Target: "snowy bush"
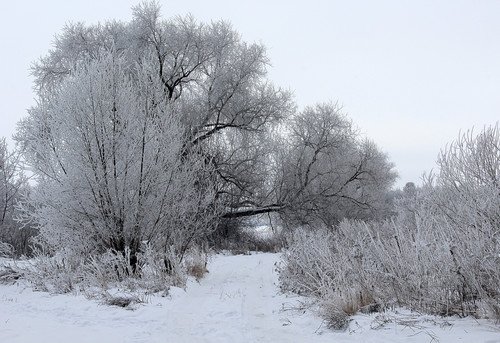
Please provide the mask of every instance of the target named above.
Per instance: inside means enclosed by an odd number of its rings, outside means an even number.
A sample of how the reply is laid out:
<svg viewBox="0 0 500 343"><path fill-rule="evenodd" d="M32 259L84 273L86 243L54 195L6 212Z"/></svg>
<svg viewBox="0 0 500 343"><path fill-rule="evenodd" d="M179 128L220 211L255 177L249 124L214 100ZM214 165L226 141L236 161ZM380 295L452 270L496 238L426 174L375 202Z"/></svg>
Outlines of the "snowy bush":
<svg viewBox="0 0 500 343"><path fill-rule="evenodd" d="M179 257L171 252L161 254L149 245L145 245L138 255L138 259L139 263L137 265L130 263L130 253L128 252L124 255L112 250L100 255L91 257L82 267L85 283L85 287L90 288L97 286L105 290L112 288L122 288L132 291L144 291L148 293L153 293L167 290L171 286L184 287L186 282L188 267L186 261L180 262ZM187 252L185 259L191 260L191 253Z"/></svg>
<svg viewBox="0 0 500 343"><path fill-rule="evenodd" d="M332 248L334 244L334 235L326 230L322 229L312 232L297 230L294 233L288 248L283 255L286 263L280 271L280 275L281 287L286 290L290 290L299 294L324 296L330 293L334 286L332 283L335 279L337 272L334 268L336 267L335 253Z"/></svg>
<svg viewBox="0 0 500 343"><path fill-rule="evenodd" d="M331 308L336 308L348 315L368 307L373 308L400 305L435 314L454 315L497 316L500 297L500 257L491 255L491 251L499 248L498 243L491 240L493 231L486 232L472 231L455 242L456 234L452 225L430 221L418 220L416 232L397 220L380 223L368 223L344 220L337 228L336 232L321 230L311 233L296 233L288 251L284 255L280 276L282 289L317 297Z"/></svg>
<svg viewBox="0 0 500 343"><path fill-rule="evenodd" d="M344 221L332 229L322 229L311 232L297 231L291 241L289 250L284 254L280 277L282 289L315 296L328 306L346 313L353 313L368 306L372 308L400 305L426 312L444 315L468 315L500 318L500 190L498 179L500 172L500 138L498 126L484 130L476 138L469 133L462 136L441 153L438 163L441 168L439 174L430 177L421 189L406 188L403 196L397 203L397 217L382 222Z"/></svg>
<svg viewBox="0 0 500 343"><path fill-rule="evenodd" d="M83 278L81 267L82 261L78 256L67 251L62 251L55 256L51 256L39 250L35 250L35 256L26 264L17 268L23 273L23 278L32 284L35 289L56 294L67 293L76 290L76 287Z"/></svg>
<svg viewBox="0 0 500 343"><path fill-rule="evenodd" d="M91 255L85 258L69 250L62 250L52 255L37 249L36 256L25 265L15 266L15 271L19 273L38 290L54 293L83 292L92 298L101 298L111 289L119 289L140 294L148 294L167 291L170 286L185 287L189 274L199 280L206 272L207 254L202 249L192 248L186 252L181 262L177 254L170 252L160 254L152 247L145 244L138 255L138 263L133 265L130 261L130 252L128 251L124 254L110 249L104 253Z"/></svg>
<svg viewBox="0 0 500 343"><path fill-rule="evenodd" d="M20 272L11 266L2 266L0 269L0 284L14 284L22 275Z"/></svg>
<svg viewBox="0 0 500 343"><path fill-rule="evenodd" d="M133 296L114 295L106 294L104 297L104 304L111 306L115 306L119 307L128 308L132 305L134 304L143 303L144 301L140 298L138 296L132 295Z"/></svg>

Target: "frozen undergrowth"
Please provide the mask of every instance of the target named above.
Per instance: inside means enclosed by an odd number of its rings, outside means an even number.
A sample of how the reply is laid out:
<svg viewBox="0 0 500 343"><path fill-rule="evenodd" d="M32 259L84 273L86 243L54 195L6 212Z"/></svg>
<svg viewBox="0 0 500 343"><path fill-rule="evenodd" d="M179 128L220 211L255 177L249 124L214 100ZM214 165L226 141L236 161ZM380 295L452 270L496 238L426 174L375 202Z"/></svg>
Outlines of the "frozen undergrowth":
<svg viewBox="0 0 500 343"><path fill-rule="evenodd" d="M279 254L255 254L232 256L216 255L208 265L209 273L198 282L192 279L188 282L187 290L171 287L168 296L152 295L129 307L108 306L96 300L89 300L83 295L52 295L42 292L35 292L22 284L0 285L0 342L16 343L45 342L172 342L432 342L500 342L500 329L494 323L484 320L449 318L443 319L402 310L366 315L360 314L353 316L346 331L336 332L329 330L325 323L312 307L304 306L306 299L298 296L281 294L278 289L275 263L280 259ZM109 295L123 295L117 289Z"/></svg>

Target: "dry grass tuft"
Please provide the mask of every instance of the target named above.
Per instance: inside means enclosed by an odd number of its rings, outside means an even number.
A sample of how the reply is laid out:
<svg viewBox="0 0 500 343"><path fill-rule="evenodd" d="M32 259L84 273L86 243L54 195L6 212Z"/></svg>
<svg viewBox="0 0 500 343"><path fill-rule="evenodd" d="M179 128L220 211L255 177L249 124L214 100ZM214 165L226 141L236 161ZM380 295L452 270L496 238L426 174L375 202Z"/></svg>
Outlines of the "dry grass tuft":
<svg viewBox="0 0 500 343"><path fill-rule="evenodd" d="M207 272L208 274L208 269L207 269L205 264L196 264L188 267L187 271L188 275L192 276L198 281L199 281L204 277Z"/></svg>
<svg viewBox="0 0 500 343"><path fill-rule="evenodd" d="M143 302L139 297L135 296L114 296L107 294L104 299L104 304L111 306L115 306L125 308L129 308L131 305L143 303Z"/></svg>

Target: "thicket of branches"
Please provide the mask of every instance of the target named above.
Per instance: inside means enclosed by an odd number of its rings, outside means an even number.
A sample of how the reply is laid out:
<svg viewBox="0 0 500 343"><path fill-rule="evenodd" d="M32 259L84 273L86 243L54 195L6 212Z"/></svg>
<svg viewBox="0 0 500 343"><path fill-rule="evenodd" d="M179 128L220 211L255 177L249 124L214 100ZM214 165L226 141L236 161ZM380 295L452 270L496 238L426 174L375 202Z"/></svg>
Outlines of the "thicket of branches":
<svg viewBox="0 0 500 343"><path fill-rule="evenodd" d="M441 152L438 160L439 172L427 178L422 188L416 188L412 183L406 186L402 196L397 202L397 216L390 220L365 222L345 220L333 229L322 229L310 232L297 231L289 250L285 255L280 277L283 289L316 296L334 312L345 316L364 309L376 309L394 305L403 305L421 311L444 315L472 315L478 317L500 318L500 196L500 132L498 124L475 135L471 131L462 135Z"/></svg>

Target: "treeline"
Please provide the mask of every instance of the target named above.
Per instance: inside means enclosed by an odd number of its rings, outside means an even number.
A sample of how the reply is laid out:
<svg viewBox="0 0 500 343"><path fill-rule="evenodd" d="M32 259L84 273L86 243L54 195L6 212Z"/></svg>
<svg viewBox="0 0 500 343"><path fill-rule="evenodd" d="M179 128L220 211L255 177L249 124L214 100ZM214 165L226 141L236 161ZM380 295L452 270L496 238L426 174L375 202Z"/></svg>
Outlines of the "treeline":
<svg viewBox="0 0 500 343"><path fill-rule="evenodd" d="M332 225L343 217L372 219L388 208L384 197L396 178L392 163L372 142L361 139L350 120L333 104L321 104L298 111L290 93L273 85L265 76L268 62L263 45L243 42L229 24L222 21L205 24L190 18L161 19L159 5L153 3L145 3L134 8L132 22L126 23L113 21L91 26L79 23L67 25L56 39L54 48L33 66L38 103L20 123L16 138L24 163L34 174L36 185L28 198L19 204L20 217L38 228L37 245L53 253L70 247L73 254L91 256L111 250L129 254L134 264L145 242L162 254L174 254L180 262L190 246L204 241L228 220L266 213L277 213L288 226L318 223Z"/></svg>

